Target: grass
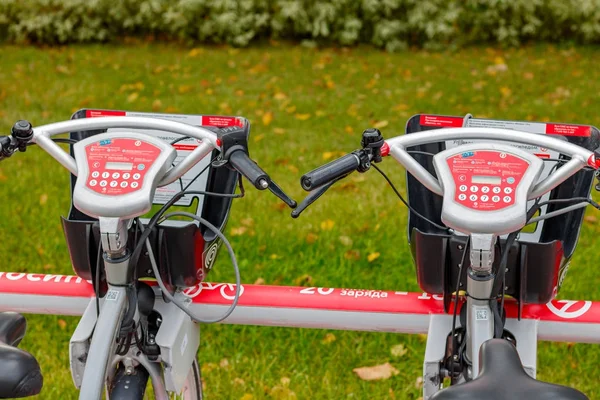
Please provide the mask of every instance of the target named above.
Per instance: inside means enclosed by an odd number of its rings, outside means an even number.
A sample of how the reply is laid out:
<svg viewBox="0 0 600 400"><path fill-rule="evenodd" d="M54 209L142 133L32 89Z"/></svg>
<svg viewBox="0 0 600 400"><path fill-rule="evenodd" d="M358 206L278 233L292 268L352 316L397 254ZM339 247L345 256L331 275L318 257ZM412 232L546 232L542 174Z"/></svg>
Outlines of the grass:
<svg viewBox="0 0 600 400"><path fill-rule="evenodd" d="M194 50L165 45L140 45L75 47L48 49L0 47L0 131L7 133L16 119L26 118L36 125L68 119L73 111L83 107L190 113L245 115L253 124L250 154L298 201L304 194L298 183L302 173L341 153L358 148L362 129L378 124L387 138L403 133L407 119L415 113L461 114L518 120L546 120L600 125L597 94L600 90L600 73L596 66L599 48L559 48L543 46L507 51L479 48L453 53L408 52L388 54L367 48L347 50L311 50L285 45L244 50L209 48ZM406 210L376 172L347 179L295 221L273 196L250 189L246 199L235 200L227 231L241 234L230 237L240 261L244 283L261 279L270 284L374 288L392 290L418 290L406 239ZM414 384L420 375L425 340L420 336L217 325L203 327L199 358L203 366L207 399L257 399L284 398L291 391L300 399L382 398L417 399L421 392ZM67 214L70 205L68 173L39 149L33 148L0 164L0 251L3 270L72 274L59 216ZM77 398L69 373L68 342L78 319L55 316L29 316L29 332L22 345L38 357L45 375L45 387L39 399ZM600 398L597 382L600 348L596 346L541 343L539 357L539 378L583 389L591 398ZM588 219L582 231L579 246L560 297L600 300L600 286L595 260L600 238L595 220ZM395 378L377 382L360 381L351 369L390 361L400 372ZM222 257L209 278L214 281L230 281L234 278L226 257ZM381 166L402 188L404 171L389 159ZM390 348L402 343L408 351L403 357L392 357ZM375 252L381 255L370 263L366 257Z"/></svg>

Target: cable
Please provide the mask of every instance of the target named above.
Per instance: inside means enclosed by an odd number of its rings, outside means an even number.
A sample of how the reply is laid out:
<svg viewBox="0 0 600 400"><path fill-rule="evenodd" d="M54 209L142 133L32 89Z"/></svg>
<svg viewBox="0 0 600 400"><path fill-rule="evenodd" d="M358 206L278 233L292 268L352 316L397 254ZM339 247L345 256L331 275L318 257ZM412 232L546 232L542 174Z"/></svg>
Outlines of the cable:
<svg viewBox="0 0 600 400"><path fill-rule="evenodd" d="M97 317L99 317L100 311L100 270L102 251L102 242L100 237L98 244L98 250L96 266L96 270L94 280L94 288L96 300Z"/></svg>
<svg viewBox="0 0 600 400"><path fill-rule="evenodd" d="M458 305L460 284L462 276L463 267L465 262L467 250L470 244L470 236L468 236L465 245L461 259L459 267L459 272L455 290L455 294L453 314L452 328L451 335L453 343L454 345L454 338L456 327L456 321ZM454 360L451 360L451 372L450 376L453 380L454 372ZM454 347L452 350L452 354L459 354L454 352ZM466 342L463 337L463 342L467 343ZM461 345L462 348L462 342Z"/></svg>
<svg viewBox="0 0 600 400"><path fill-rule="evenodd" d="M164 296L188 315L193 321L201 323L214 323L222 321L228 317L233 311L237 305L239 299L241 288L241 281L239 269L235 254L230 243L224 234L215 226L206 220L194 214L187 212L180 211L167 214L163 218L165 220L175 216L182 216L194 219L209 229L222 240L228 251L232 262L235 275L236 289L233 301L230 307L221 317L205 320L197 317L189 310L187 306L174 297L165 286L159 271L149 239L145 238L145 242L153 272L154 272L156 280ZM142 236L146 231L141 223Z"/></svg>
<svg viewBox="0 0 600 400"><path fill-rule="evenodd" d="M372 165L384 178L388 183L404 205L413 213L420 218L429 223L437 228L445 231L449 231L449 228L438 224L432 221L418 212L411 206L408 203L399 192L391 181L387 176L377 165L373 163Z"/></svg>

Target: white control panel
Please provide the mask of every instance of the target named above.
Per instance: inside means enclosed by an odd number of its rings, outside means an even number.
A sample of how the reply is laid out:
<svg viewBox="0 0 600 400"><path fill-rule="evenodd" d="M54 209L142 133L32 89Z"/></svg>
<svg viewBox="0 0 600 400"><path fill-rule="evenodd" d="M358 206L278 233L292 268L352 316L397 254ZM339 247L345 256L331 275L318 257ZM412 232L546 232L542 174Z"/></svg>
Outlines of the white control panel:
<svg viewBox="0 0 600 400"><path fill-rule="evenodd" d="M78 175L73 195L74 206L84 213L93 217L111 217L130 218L142 215L150 210L157 185L171 165L176 156L176 151L172 146L158 139L135 132L114 131L107 133L99 134L80 141L73 146L74 154L78 169Z"/></svg>
<svg viewBox="0 0 600 400"><path fill-rule="evenodd" d="M448 226L464 234L477 233L492 233L500 235L515 231L523 227L526 221L527 205L527 197L534 183L543 169L543 162L537 157L514 147L500 144L479 143L464 145L438 153L434 158L434 166L439 180L444 190L444 196L441 220Z"/></svg>

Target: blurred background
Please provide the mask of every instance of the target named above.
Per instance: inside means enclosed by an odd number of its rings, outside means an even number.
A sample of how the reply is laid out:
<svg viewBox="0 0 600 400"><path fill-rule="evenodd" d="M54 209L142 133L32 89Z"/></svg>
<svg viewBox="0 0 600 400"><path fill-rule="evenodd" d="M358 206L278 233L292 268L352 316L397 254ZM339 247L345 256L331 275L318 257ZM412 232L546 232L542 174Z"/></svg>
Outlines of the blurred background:
<svg viewBox="0 0 600 400"><path fill-rule="evenodd" d="M297 0L0 0L0 131L7 135L15 120L26 119L36 125L65 120L81 107L176 113L242 115L251 121L250 154L294 199L304 198L298 179L305 172L360 146L361 131L374 126L389 138L403 133L409 116L420 113L463 115L470 112L474 117L599 125L600 0L465 0ZM226 232L236 250L244 283L419 291L407 242L406 210L379 174L372 172L354 175L336 186L297 220L290 219L289 210L273 197L249 188L245 199L235 200ZM421 371L426 336L213 325L203 327L199 354L207 399L418 399L421 395ZM59 218L70 208L69 174L40 149L33 148L0 164L0 271L73 274ZM28 316L29 331L22 345L39 359L46 380L40 399L78 398L69 374L68 341L79 320L60 316ZM593 399L600 398L598 383L599 346L540 343L539 379L575 386ZM600 300L595 249L600 245L598 215L588 210L577 251L559 297ZM352 369L390 363L398 373L378 382L361 380ZM208 280L231 281L233 277L227 256L220 257ZM404 171L390 159L380 165L405 195Z"/></svg>

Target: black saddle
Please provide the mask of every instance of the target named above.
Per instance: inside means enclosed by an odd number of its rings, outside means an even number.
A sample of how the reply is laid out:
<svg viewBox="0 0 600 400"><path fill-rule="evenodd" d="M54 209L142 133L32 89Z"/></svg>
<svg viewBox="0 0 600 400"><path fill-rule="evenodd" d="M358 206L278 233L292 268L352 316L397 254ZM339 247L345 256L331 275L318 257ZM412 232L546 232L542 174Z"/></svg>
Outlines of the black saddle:
<svg viewBox="0 0 600 400"><path fill-rule="evenodd" d="M511 400L516 399L539 400L588 400L587 396L577 390L567 387L543 382L531 378L524 369L517 351L513 344L503 339L492 339L483 343L480 350L480 360L481 370L479 376L468 382L443 389L432 396L430 400Z"/></svg>
<svg viewBox="0 0 600 400"><path fill-rule="evenodd" d="M8 312L2 312L0 315L0 398L21 398L36 395L41 391L43 384L43 379L38 361L31 354L15 347L20 343L26 332L26 321L24 317L18 313Z"/></svg>

